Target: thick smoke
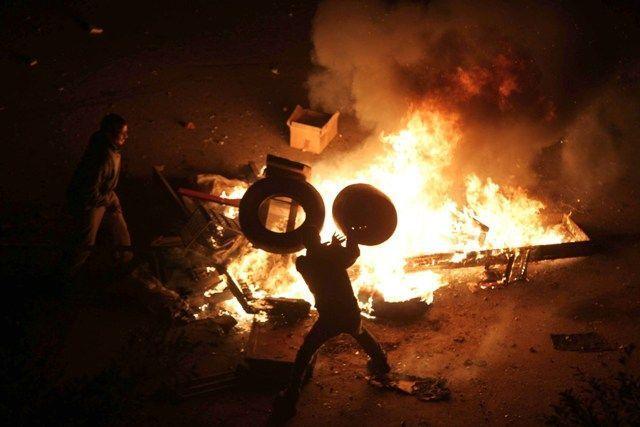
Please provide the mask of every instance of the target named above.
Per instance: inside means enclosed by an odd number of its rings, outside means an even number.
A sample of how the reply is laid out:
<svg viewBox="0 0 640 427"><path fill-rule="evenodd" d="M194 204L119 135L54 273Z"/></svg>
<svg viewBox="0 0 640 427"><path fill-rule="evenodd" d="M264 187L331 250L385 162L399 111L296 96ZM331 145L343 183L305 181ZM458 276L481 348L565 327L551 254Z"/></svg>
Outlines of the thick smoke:
<svg viewBox="0 0 640 427"><path fill-rule="evenodd" d="M308 80L309 95L312 106L329 111L351 112L374 135L381 131L390 132L400 126L409 109L430 105L458 114L464 138L456 151L452 172L461 176L469 172L511 183L531 184L535 175L531 168L541 148L566 138L562 153L563 173L574 182L611 182L624 171L623 153L635 132L630 129L638 97L620 86L619 74L630 67L627 60L637 53L637 18L622 6L608 7L597 2L573 3L437 0L425 4L354 0L328 0L320 4L315 17L313 34L315 71ZM621 107L613 100L621 91L626 93ZM584 171L595 168L600 172L586 179ZM627 86L636 87L636 79L626 79Z"/></svg>

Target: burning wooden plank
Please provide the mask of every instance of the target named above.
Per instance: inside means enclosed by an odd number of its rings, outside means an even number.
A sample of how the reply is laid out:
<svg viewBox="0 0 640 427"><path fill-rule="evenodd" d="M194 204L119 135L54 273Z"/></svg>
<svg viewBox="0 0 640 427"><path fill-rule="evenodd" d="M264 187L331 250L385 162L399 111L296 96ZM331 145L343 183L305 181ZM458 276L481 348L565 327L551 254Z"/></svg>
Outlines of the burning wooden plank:
<svg viewBox="0 0 640 427"><path fill-rule="evenodd" d="M562 215L562 224L572 241L553 244L531 245L513 248L507 248L489 249L477 251L440 253L421 255L406 258L404 271L408 273L420 271L440 269L451 269L486 266L491 265L508 265L510 271L516 258L520 258L525 261L518 266L519 270L516 274L525 275L528 262L535 262L556 259L590 256L597 252L601 249L601 243L590 240L585 232L567 215ZM509 276L513 272L509 271Z"/></svg>
<svg viewBox="0 0 640 427"><path fill-rule="evenodd" d="M535 262L547 260L590 256L599 251L602 245L597 242L591 241L582 241L543 245L537 245L514 248L491 249L480 251L472 251L465 254L459 253L446 253L423 255L407 258L404 269L407 273L435 269L452 269L483 266L488 265L506 265L509 261L509 256L519 252L530 251L529 262Z"/></svg>

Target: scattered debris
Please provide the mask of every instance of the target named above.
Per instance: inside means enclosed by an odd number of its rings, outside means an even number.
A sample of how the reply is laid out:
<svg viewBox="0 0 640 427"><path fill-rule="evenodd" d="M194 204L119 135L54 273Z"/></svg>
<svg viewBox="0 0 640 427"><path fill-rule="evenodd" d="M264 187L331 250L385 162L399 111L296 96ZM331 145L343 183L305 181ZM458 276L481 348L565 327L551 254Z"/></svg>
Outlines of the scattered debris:
<svg viewBox="0 0 640 427"><path fill-rule="evenodd" d="M229 333L238 323L236 319L232 316L228 314L224 314L211 318L212 323L213 322L221 328L225 334Z"/></svg>
<svg viewBox="0 0 640 427"><path fill-rule="evenodd" d="M371 377L367 377L369 383L376 387L397 391L406 394L414 396L419 400L427 402L448 401L450 397L450 391L445 380L441 378L433 378L429 377L423 378L410 375L395 373L391 373L384 378Z"/></svg>
<svg viewBox="0 0 640 427"><path fill-rule="evenodd" d="M162 317L169 321L186 322L193 320L194 318L188 305L176 292L167 288L155 277L147 270L142 267L137 267L115 290L127 295L138 301L141 305L153 313Z"/></svg>
<svg viewBox="0 0 640 427"><path fill-rule="evenodd" d="M594 352L601 352L614 350L611 346L605 339L595 332L588 332L590 333L572 334L550 334L553 343L554 349L560 351Z"/></svg>
<svg viewBox="0 0 640 427"><path fill-rule="evenodd" d="M227 334L230 329L226 331L214 318L206 318L193 321L183 326L181 329L187 341L196 344L207 343L211 344L217 342L217 339Z"/></svg>
<svg viewBox="0 0 640 427"><path fill-rule="evenodd" d="M374 297L372 301L372 315L380 318L400 320L411 319L424 315L429 307L429 304L424 301L419 297L413 298L405 301L393 302L389 302L382 299Z"/></svg>
<svg viewBox="0 0 640 427"><path fill-rule="evenodd" d="M309 316L311 305L310 303L302 299L284 298L277 298L267 297L265 300L269 307L267 310L270 318L277 322L288 324L297 322Z"/></svg>
<svg viewBox="0 0 640 427"><path fill-rule="evenodd" d="M485 367L487 366L487 362L485 360L475 359L474 360L470 359L466 359L463 363L464 366L472 366Z"/></svg>

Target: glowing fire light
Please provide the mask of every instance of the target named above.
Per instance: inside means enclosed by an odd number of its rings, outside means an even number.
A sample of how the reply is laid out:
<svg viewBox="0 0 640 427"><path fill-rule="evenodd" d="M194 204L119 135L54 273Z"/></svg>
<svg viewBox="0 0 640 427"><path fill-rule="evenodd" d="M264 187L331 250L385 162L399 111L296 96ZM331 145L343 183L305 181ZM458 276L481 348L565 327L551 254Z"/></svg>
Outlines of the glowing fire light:
<svg viewBox="0 0 640 427"><path fill-rule="evenodd" d="M459 206L450 196L453 181L446 176L446 169L451 163L455 149L461 138L455 117L430 109L413 111L408 117L405 128L396 133L381 135L382 151L367 164L332 167L330 175L323 174L322 164L317 165L311 181L323 196L326 206L330 207L339 191L347 185L362 182L373 185L387 194L395 204L398 214L398 227L391 239L381 245L373 247L361 246L361 257L352 269L352 280L355 291L365 290L378 294L388 301L401 301L420 296L424 301L431 302L435 290L447 283L440 274L430 271L404 273L405 258L421 254L514 247L529 245L557 243L567 240L560 226L549 227L544 225L541 217L542 203L527 196L523 189L515 188L501 188L490 179L483 182L478 176L470 175L465 178L466 198L464 206ZM234 276L262 295L303 298L312 302L312 296L289 258L249 248L246 253L231 263L229 270ZM328 239L336 229L331 215L327 215L322 237Z"/></svg>

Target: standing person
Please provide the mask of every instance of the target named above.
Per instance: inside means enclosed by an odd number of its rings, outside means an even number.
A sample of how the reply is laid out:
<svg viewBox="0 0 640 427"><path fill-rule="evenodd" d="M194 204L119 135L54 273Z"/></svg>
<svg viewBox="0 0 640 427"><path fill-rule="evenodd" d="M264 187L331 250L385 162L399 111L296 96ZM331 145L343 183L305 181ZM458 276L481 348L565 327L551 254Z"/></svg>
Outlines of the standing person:
<svg viewBox="0 0 640 427"><path fill-rule="evenodd" d="M121 149L128 138L128 127L125 119L111 112L102 119L99 130L93 134L81 160L74 173L67 191L67 198L69 209L74 218L74 226L72 247L67 266L67 273L70 278L75 277L89 256L95 244L98 231L105 218L109 224L109 234L118 249L116 253L125 264L133 258L130 249L131 241L127 225L123 215L119 199L115 191L119 178L121 166Z"/></svg>
<svg viewBox="0 0 640 427"><path fill-rule="evenodd" d="M292 417L296 412L295 407L298 399L303 378L309 363L316 351L328 340L340 334L345 333L352 335L370 357L367 367L371 374L380 377L385 376L390 370L386 355L378 342L364 327L361 322L360 310L346 269L354 264L360 254L357 243L347 234L346 247L341 246L345 239L334 234L330 244L322 244L318 229L308 228L304 232L304 245L307 251L305 256L301 256L296 259L296 267L303 277L315 299L315 304L319 317L305 338L297 354L289 383L286 389L278 395L274 405L273 421L283 421Z"/></svg>

